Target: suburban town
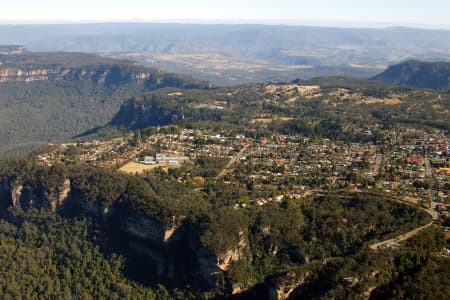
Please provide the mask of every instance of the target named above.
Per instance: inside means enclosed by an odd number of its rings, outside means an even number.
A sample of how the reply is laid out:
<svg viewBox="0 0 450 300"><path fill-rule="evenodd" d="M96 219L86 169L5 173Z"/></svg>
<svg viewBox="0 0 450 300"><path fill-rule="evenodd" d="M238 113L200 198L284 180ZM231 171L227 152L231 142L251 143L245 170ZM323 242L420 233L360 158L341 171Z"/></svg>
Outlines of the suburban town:
<svg viewBox="0 0 450 300"><path fill-rule="evenodd" d="M202 183L205 180L243 187L248 190L248 197L240 197L235 206L244 208L250 205L261 205L273 201L280 201L285 198L299 199L337 189L380 192L400 200L438 213L441 218L450 217L447 209L450 204L450 141L446 136L409 128L387 133L384 143L346 143L323 138L314 139L301 136L285 135L280 134L256 139L232 132L211 132L204 130L179 129L173 126L159 127L148 137L138 137L134 135L105 141L97 141L49 146L52 150L38 156L40 161L49 165L59 162L70 163L82 161L99 166L118 169L131 174L138 174L160 168L166 170L174 168L181 168L180 181L188 180L191 168L202 157L226 160L228 164L212 178L203 178ZM371 134L369 129L366 134Z"/></svg>

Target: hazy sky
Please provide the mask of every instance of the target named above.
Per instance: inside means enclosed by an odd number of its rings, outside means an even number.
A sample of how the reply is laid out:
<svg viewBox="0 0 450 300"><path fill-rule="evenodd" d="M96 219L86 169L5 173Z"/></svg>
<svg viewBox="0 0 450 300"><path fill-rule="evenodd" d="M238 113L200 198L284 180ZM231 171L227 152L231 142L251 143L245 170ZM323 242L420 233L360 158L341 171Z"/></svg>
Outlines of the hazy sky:
<svg viewBox="0 0 450 300"><path fill-rule="evenodd" d="M444 0L278 0L11 0L1 0L0 21L4 23L11 21L112 21L140 20L144 21L173 20L238 20L276 20L280 23L287 23L307 21L342 22L350 24L355 23L369 24L374 23L400 25L408 25L417 24L439 27L450 27L450 0Z"/></svg>

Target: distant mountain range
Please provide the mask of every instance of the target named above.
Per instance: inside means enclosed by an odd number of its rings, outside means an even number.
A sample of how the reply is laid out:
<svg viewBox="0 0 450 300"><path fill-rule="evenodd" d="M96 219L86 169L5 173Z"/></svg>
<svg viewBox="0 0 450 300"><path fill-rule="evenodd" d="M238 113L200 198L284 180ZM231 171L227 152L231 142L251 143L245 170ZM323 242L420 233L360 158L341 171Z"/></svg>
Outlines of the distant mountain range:
<svg viewBox="0 0 450 300"><path fill-rule="evenodd" d="M450 62L427 62L417 61L408 61L395 65L391 66L386 70L373 78L373 80L382 81L387 83L391 83L421 88L442 89L450 89Z"/></svg>
<svg viewBox="0 0 450 300"><path fill-rule="evenodd" d="M21 44L34 51L69 51L98 53L117 58L125 58L138 61L145 65L177 73L189 74L218 84L233 85L243 83L269 81L288 81L298 78L309 78L319 76L342 75L361 78L369 78L379 73L388 66L407 59L415 59L429 61L450 60L450 31L403 28L369 29L333 28L298 26L252 25L219 25L126 23L116 24L101 24L31 25L0 25L0 44Z"/></svg>

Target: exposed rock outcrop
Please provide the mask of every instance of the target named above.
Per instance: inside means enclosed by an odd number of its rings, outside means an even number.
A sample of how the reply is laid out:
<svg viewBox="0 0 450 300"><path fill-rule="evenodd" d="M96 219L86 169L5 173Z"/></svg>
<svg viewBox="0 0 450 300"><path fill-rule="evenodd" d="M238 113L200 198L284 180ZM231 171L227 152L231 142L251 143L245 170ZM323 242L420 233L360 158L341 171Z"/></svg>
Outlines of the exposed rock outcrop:
<svg viewBox="0 0 450 300"><path fill-rule="evenodd" d="M143 98L133 98L121 105L119 112L114 116L110 123L110 125L122 127L133 128L132 129L171 124L173 122L182 118L181 114L175 110L168 107L166 101L154 98L148 98L144 96Z"/></svg>
<svg viewBox="0 0 450 300"><path fill-rule="evenodd" d="M71 187L69 179L64 179L60 185L50 188L42 186L43 185L32 186L27 182L20 179L9 179L0 182L0 196L6 206L19 207L23 209L32 208L47 208L55 212L63 207L66 201L70 196Z"/></svg>
<svg viewBox="0 0 450 300"><path fill-rule="evenodd" d="M58 186L57 189L46 193L45 194L46 201L49 203L50 207L53 212L57 211L60 208L62 208L65 202L69 197L71 189L71 184L69 179L65 179L62 185Z"/></svg>
<svg viewBox="0 0 450 300"><path fill-rule="evenodd" d="M39 53L26 51L22 46L0 46L0 83L13 82L49 81L68 80L74 81L81 80L91 81L99 85L117 85L129 83L137 83L150 90L156 88L171 86L182 88L209 88L210 84L185 76L167 73L157 69L152 68L148 68L131 61L112 59L93 54L60 52L52 53Z"/></svg>
<svg viewBox="0 0 450 300"><path fill-rule="evenodd" d="M157 220L145 216L140 214L134 214L127 217L121 218L121 227L124 231L132 236L137 238L150 240L155 243L162 244L164 243L165 227L163 223Z"/></svg>
<svg viewBox="0 0 450 300"><path fill-rule="evenodd" d="M142 83L147 80L153 75L149 72L135 72L137 71L122 72L116 68L99 67L95 69L89 68L70 68L59 66L50 67L45 68L39 67L36 68L30 67L26 69L13 67L0 67L0 83L9 82L27 82L53 80L91 80L102 85L117 82L125 82L136 81Z"/></svg>
<svg viewBox="0 0 450 300"><path fill-rule="evenodd" d="M241 259L245 256L245 251L247 247L248 243L244 234L245 233L241 231L239 234L239 242L234 249L230 249L227 251L222 255L217 258L217 265L219 269L223 271L227 271L233 262L239 261Z"/></svg>
<svg viewBox="0 0 450 300"><path fill-rule="evenodd" d="M372 78L372 80L381 81L381 82L397 84L420 88L443 89L450 89L450 62L445 61L439 62L428 62L409 60L396 65L391 66L383 72Z"/></svg>
<svg viewBox="0 0 450 300"><path fill-rule="evenodd" d="M19 181L11 179L6 179L0 182L0 199L3 199L3 206L9 206L16 207L18 204L18 202L21 197L23 189L23 186Z"/></svg>
<svg viewBox="0 0 450 300"><path fill-rule="evenodd" d="M22 195L23 187L24 186L20 183L16 181L11 181L9 185L10 185L11 201L13 207L16 207Z"/></svg>
<svg viewBox="0 0 450 300"><path fill-rule="evenodd" d="M77 185L75 179L53 177L50 181L45 175L41 177L42 182L38 180L28 181L26 176L15 178L1 179L0 184L0 197L3 207L17 207L25 210L29 208L46 208L55 212L73 215L83 214L90 215L105 231L105 241L98 241L110 249L115 249L129 259L134 266L129 269L143 272L141 278L150 278L148 282L157 283L163 283L169 286L190 285L199 288L211 289L216 285L217 274L228 270L230 264L243 258L248 242L244 233L240 232L240 239L237 245L219 257L215 256L204 247L200 240L200 231L199 224L195 224L184 216L174 216L165 220L134 210L119 200L110 203L96 199L87 198Z"/></svg>

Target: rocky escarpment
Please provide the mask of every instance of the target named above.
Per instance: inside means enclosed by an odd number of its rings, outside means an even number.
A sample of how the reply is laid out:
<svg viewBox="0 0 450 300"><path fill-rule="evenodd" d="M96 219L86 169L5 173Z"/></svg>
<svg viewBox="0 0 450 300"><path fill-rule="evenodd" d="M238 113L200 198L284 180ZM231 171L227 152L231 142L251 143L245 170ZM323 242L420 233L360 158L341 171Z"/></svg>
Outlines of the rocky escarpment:
<svg viewBox="0 0 450 300"><path fill-rule="evenodd" d="M35 65L19 67L12 67L0 64L0 83L11 82L55 81L62 80L74 81L79 80L84 80L91 81L99 85L125 84L132 82L142 84L151 89L169 86L174 86L182 88L198 87L202 88L208 86L200 83L186 82L179 75L167 74L157 70L146 70L140 67L134 67L113 64L109 65L70 67L58 65L53 66L39 65Z"/></svg>
<svg viewBox="0 0 450 300"><path fill-rule="evenodd" d="M442 89L450 89L450 62L446 61L440 62L407 61L406 61L405 62L391 66L383 72L372 78L373 80L421 88Z"/></svg>
<svg viewBox="0 0 450 300"><path fill-rule="evenodd" d="M114 230L121 238L122 244L121 249L142 258L133 262L131 269L137 274L146 272L143 277L170 285L189 284L197 287L208 288L214 287L215 283L215 275L221 271L217 265L217 258L203 248L199 242L196 232L197 228L189 221L173 217L171 221L167 222L162 222L156 219L140 214L133 213L128 215L124 214L116 215L116 219L120 225ZM148 274L148 270L152 270L152 274Z"/></svg>
<svg viewBox="0 0 450 300"><path fill-rule="evenodd" d="M126 100L140 95L145 92L165 87L172 87L178 89L209 89L208 83L187 76L168 73L143 66L131 61L111 59L92 54L76 53L38 53L25 51L19 54L0 55L0 118L2 122L0 129L0 152L28 152L39 145L69 139L75 136L93 133L93 129L107 124L118 111L122 103Z"/></svg>
<svg viewBox="0 0 450 300"><path fill-rule="evenodd" d="M145 214L129 207L120 200L109 204L84 197L76 183L68 178L59 179L55 185L51 185L40 182L30 182L24 177L18 177L14 178L0 180L0 199L3 207L14 207L25 210L29 208L46 208L64 215L76 216L81 214L91 216L104 230L106 237L105 241L99 241L102 246L118 252L127 258L128 265L127 269L130 276L145 283L153 284L160 283L170 286L190 285L199 288L209 289L215 287L217 274L226 270L230 263L239 259L243 250L246 246L245 238L233 249L226 251L222 256L215 256L203 247L199 239L199 228L186 218L182 216L173 216L165 220Z"/></svg>
<svg viewBox="0 0 450 300"><path fill-rule="evenodd" d="M304 285L311 275L311 272L304 272L298 273L294 271L277 274L270 278L265 282L254 286L250 288L244 289L238 286L234 287L233 294L230 298L235 300L258 299L281 300L306 299L306 297L303 292Z"/></svg>
<svg viewBox="0 0 450 300"><path fill-rule="evenodd" d="M14 179L4 180L0 182L0 198L3 205L1 206L8 206L24 208L46 208L55 212L63 207L70 194L70 181L68 178L64 178L61 183L53 187L47 187L42 185L36 186L31 185L30 183L21 179Z"/></svg>
<svg viewBox="0 0 450 300"><path fill-rule="evenodd" d="M88 80L100 85L123 84L132 82L145 84L145 87L150 89L169 86L174 86L182 88L206 88L210 86L207 83L185 76L167 73L151 68L147 68L131 61L111 59L92 54L76 53L38 53L26 51L23 47L17 46L0 46L0 83L13 82L49 81L66 80Z"/></svg>
<svg viewBox="0 0 450 300"><path fill-rule="evenodd" d="M24 68L10 67L0 67L0 82L27 82L53 80L91 80L99 84L105 84L136 81L142 83L151 78L152 74L149 72L141 72L133 71L123 72L117 67L100 66L95 69L89 68L74 68L58 66L51 67L39 66L34 67L29 67Z"/></svg>
<svg viewBox="0 0 450 300"><path fill-rule="evenodd" d="M155 98L150 101L150 103L145 103L141 98L133 98L123 104L118 112L111 121L109 125L129 128L133 129L149 127L150 126L160 126L170 124L173 122L182 118L182 113L181 113L175 109L170 108L165 102Z"/></svg>
<svg viewBox="0 0 450 300"><path fill-rule="evenodd" d="M162 283L169 286L190 285L199 288L213 288L216 283L216 275L222 271L220 262L224 261L228 263L236 259L236 250L230 251L232 258L228 257L228 253L219 258L213 255L204 248L199 241L198 234L199 229L188 220L183 217L172 216L167 222L130 209L121 203L117 203L110 206L103 206L77 196L73 193L69 199L68 206L75 211L79 210L95 217L103 223L110 239L110 247L118 251L127 258L129 264L128 268L130 276L145 283Z"/></svg>
<svg viewBox="0 0 450 300"><path fill-rule="evenodd" d="M217 256L217 264L220 270L225 271L227 271L233 262L236 262L246 257L246 251L248 247L248 243L247 238L243 231L242 231L240 232L239 233L239 241L237 245L233 248L226 251L222 254Z"/></svg>
<svg viewBox="0 0 450 300"><path fill-rule="evenodd" d="M23 187L19 182L18 182L14 180L5 180L1 182L0 183L0 197L3 201L2 202L3 206L11 206L15 207L17 206L18 198L19 200L22 193Z"/></svg>

